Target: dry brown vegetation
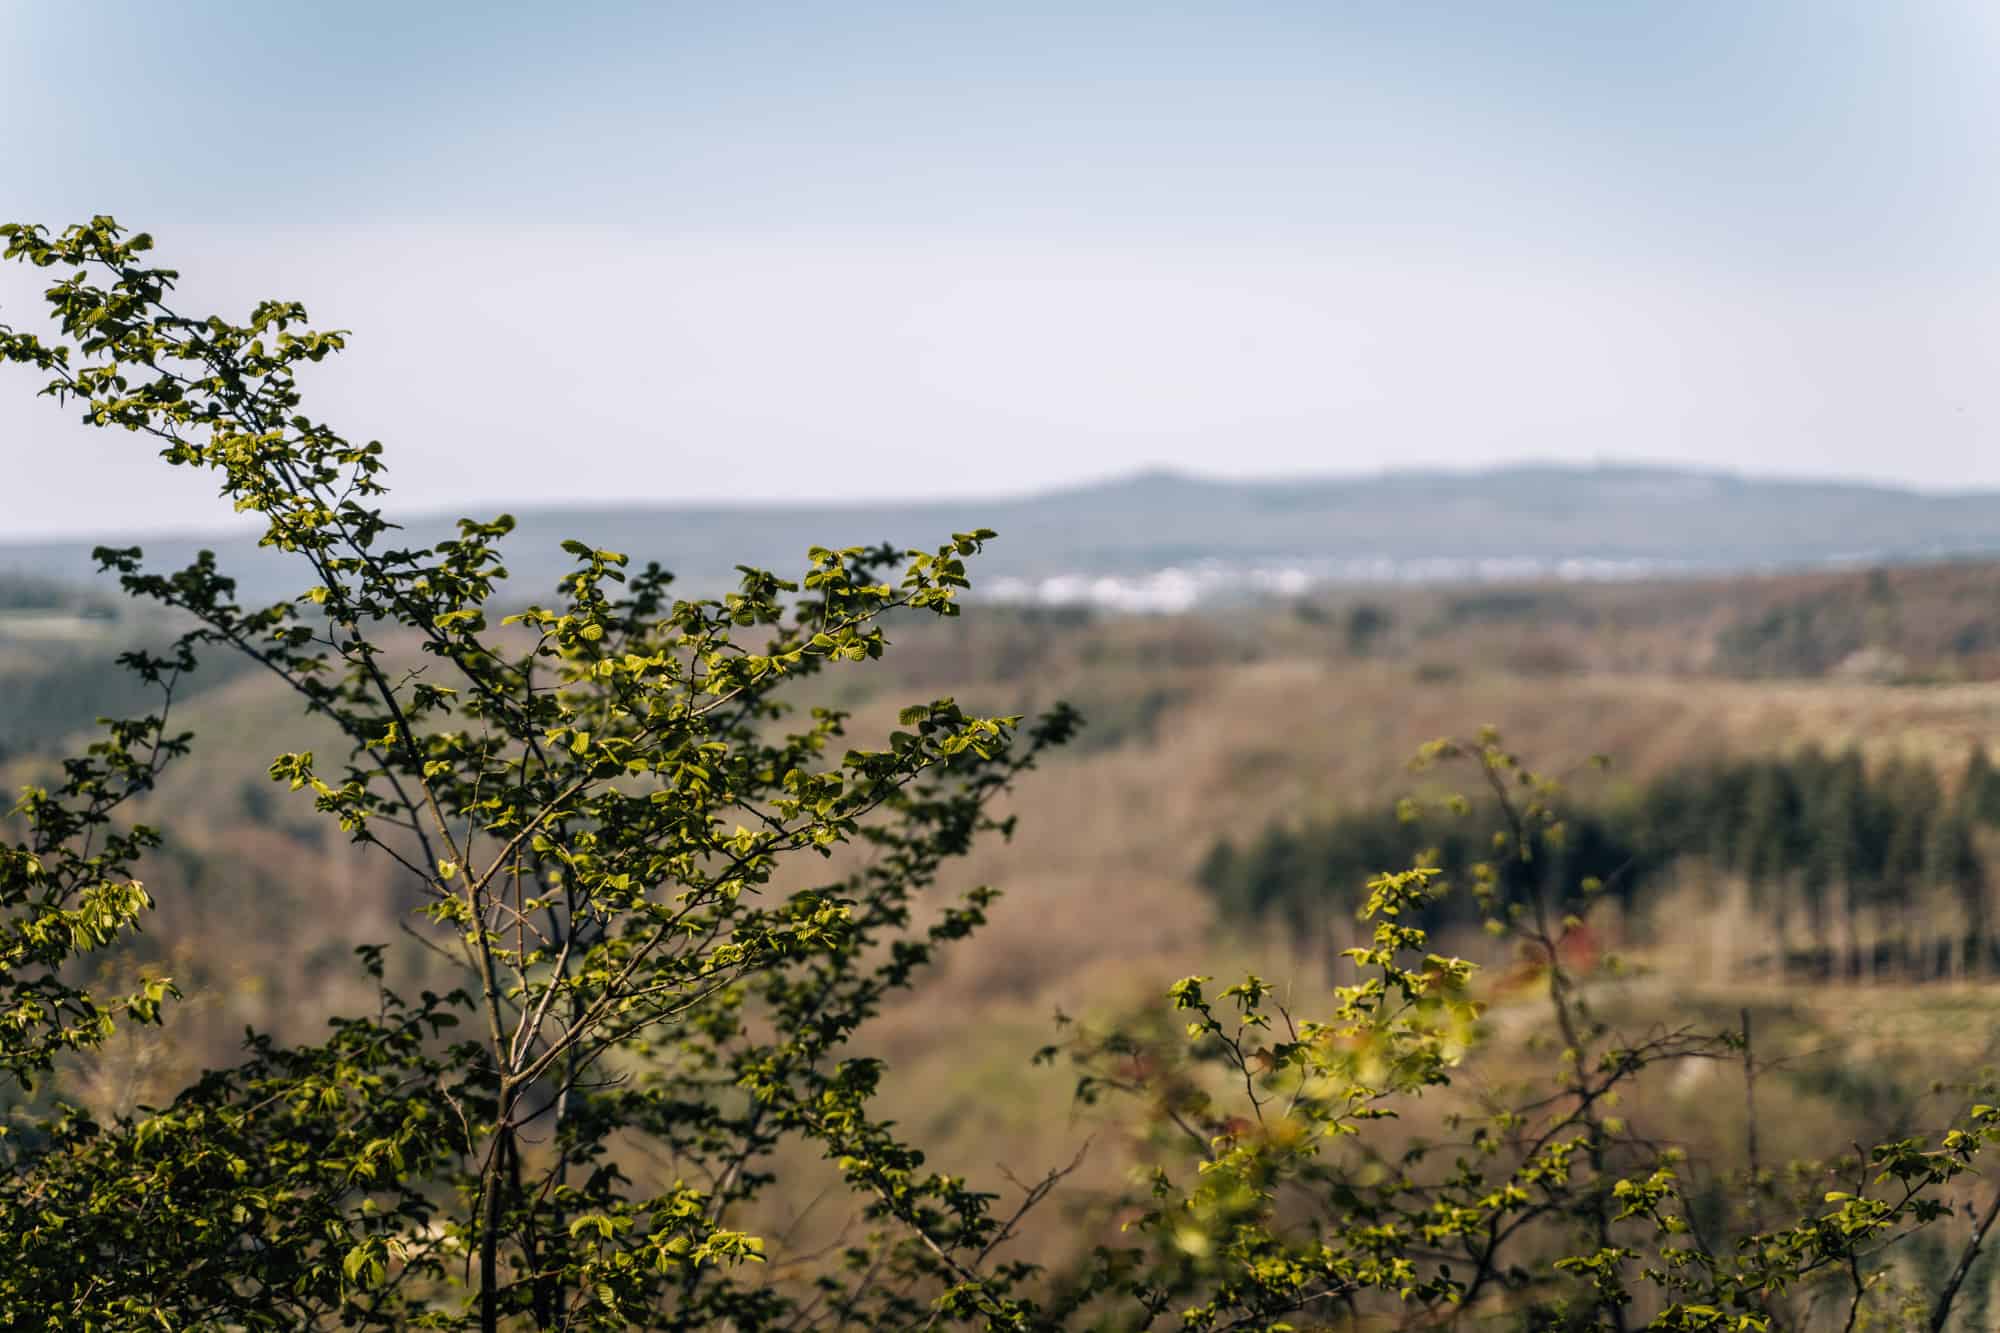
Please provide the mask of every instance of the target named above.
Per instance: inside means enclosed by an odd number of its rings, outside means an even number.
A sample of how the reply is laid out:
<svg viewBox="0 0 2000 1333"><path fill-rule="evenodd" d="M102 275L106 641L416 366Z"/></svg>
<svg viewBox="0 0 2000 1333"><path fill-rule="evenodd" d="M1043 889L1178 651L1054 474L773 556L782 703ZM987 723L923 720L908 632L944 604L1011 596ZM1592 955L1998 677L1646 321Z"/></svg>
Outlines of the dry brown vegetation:
<svg viewBox="0 0 2000 1333"><path fill-rule="evenodd" d="M1004 893L979 944L947 962L869 1040L891 1063L890 1095L908 1123L953 1161L1002 1163L1031 1176L1093 1142L1077 1191L1125 1170L1128 1147L1072 1102L1063 1073L1029 1066L1058 1012L1099 1016L1145 1009L1176 975L1254 970L1281 982L1303 1012L1329 984L1322 952L1215 916L1195 871L1215 839L1388 797L1412 785L1405 761L1424 741L1492 724L1544 771L1580 771L1593 753L1614 757L1609 782L1641 779L1700 756L1857 744L1869 757L1927 758L1949 772L2000 732L2000 570L1954 565L1722 582L1377 591L1203 617L1111 619L977 607L960 624L906 627L887 663L829 678L821 701L853 709L857 737L884 731L908 699L949 693L980 707L1023 712L1068 697L1091 719L1085 738L1012 797L1021 830L1012 843L987 845L955 873L956 887L990 882ZM150 878L160 906L140 956L190 983L167 1048L129 1046L75 1090L107 1110L132 1106L181 1083L192 1066L228 1060L246 1023L302 1037L311 1016L368 1002L348 955L356 943L394 942L392 973L415 983L425 963L396 925L409 903L375 858L358 857L263 771L275 752L326 744L270 680L241 675L192 700L185 721L200 737L195 757L154 797L151 817L174 831ZM1603 1001L1638 1015L1673 1007L1723 1019L1745 1005L1795 1073L1770 1081L1773 1157L1922 1120L1931 1082L1985 1063L2000 993L1983 984L1855 992L1744 980L1733 963L1753 928L1735 885L1691 881L1608 931L1633 966ZM1741 1133L1740 1104L1697 1071L1644 1092L1679 1106L1692 1151L1725 1152ZM1505 966L1493 970L1492 1042L1475 1081L1507 1078L1536 1035L1538 1007L1504 987ZM0 645L0 667L17 684L54 660L24 641ZM834 1235L845 1219L812 1215L810 1192L793 1201L803 1235ZM1386 611L1384 627L1356 639L1351 620L1363 602ZM1866 649L1895 670L1841 670ZM9 764L10 786L34 775L33 753Z"/></svg>

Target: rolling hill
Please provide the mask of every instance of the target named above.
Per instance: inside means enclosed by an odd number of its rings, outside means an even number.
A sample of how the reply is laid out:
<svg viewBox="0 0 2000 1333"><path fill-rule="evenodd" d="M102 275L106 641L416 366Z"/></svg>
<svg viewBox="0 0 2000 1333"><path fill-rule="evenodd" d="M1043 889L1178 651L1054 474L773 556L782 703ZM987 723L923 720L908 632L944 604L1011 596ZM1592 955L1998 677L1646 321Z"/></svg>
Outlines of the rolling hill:
<svg viewBox="0 0 2000 1333"><path fill-rule="evenodd" d="M1907 561L2000 552L2000 493L1930 493L1873 484L1772 479L1659 467L1522 465L1479 471L1399 471L1359 477L1234 482L1161 471L1031 496L842 505L524 508L507 550L516 580L545 587L567 563L558 542L572 536L667 564L695 589L715 587L740 562L786 570L798 565L804 544L923 544L972 526L992 526L1003 535L980 563L987 591L1016 598L1178 609L1197 601L1264 593L1293 594L1315 583L1713 573ZM182 563L203 545L214 546L255 596L275 596L305 583L245 538L106 534L102 540L142 544L157 564ZM10 543L0 536L0 573L74 578L87 574L91 541ZM412 539L431 540L450 530L446 516L417 514L404 519Z"/></svg>

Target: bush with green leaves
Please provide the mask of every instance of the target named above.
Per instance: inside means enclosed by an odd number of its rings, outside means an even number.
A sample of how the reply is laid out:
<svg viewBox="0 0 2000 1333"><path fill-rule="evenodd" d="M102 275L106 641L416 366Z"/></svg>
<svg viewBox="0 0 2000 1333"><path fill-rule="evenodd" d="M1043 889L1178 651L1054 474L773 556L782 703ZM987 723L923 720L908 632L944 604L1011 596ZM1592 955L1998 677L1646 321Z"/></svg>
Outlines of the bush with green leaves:
<svg viewBox="0 0 2000 1333"><path fill-rule="evenodd" d="M1078 1032L1044 1054L1078 1061L1084 1099L1126 1108L1151 1162L1132 1199L1106 1200L1123 1224L1044 1273L1011 1258L1007 1243L1065 1176L1048 1172L1009 1210L963 1175L939 1169L876 1108L884 1068L855 1044L872 1017L985 919L993 895L924 896L978 837L1010 831L994 802L1078 721L1064 708L1035 721L971 715L946 698L907 708L887 736L851 746L842 713L789 706L800 680L881 656L891 613L954 615L985 531L924 551L814 548L796 581L754 568L723 598L675 598L666 572L577 540L574 568L544 605L507 602L501 515L428 546L405 546L382 512L383 452L304 414L299 375L344 344L291 303L263 303L240 322L180 312L148 240L102 218L62 231L6 226L6 258L50 271L51 334L0 327L0 352L92 424L151 437L167 465L206 470L302 572L296 598L246 606L212 556L160 573L131 548L98 552L128 594L168 609L184 628L171 648L126 659L162 701L149 717L115 723L50 786L24 792L0 850L0 1079L41 1090L0 1137L0 1316L60 1328L1284 1328L1289 1327L1798 1328L1791 1295L1852 1277L1849 1325L1868 1308L1877 1247L1934 1220L1995 1129L1981 1105L1934 1144L1905 1138L1874 1147L1857 1183L1774 1228L1753 1216L1731 1245L1696 1224L1672 1151L1621 1126L1614 1096L1662 1061L1729 1057L1732 1036L1677 1030L1627 1041L1596 1019L1558 944L1569 905L1533 895L1506 922L1538 956L1563 1047L1551 1088L1482 1106L1453 1144L1410 1145L1391 1134L1398 1112L1450 1088L1484 1021L1467 964L1431 954L1414 918L1440 887L1424 868L1377 878L1367 908L1374 934L1320 1020L1294 1020L1257 978L1217 990L1195 977L1172 988L1183 1033ZM89 970L144 923L143 857L163 838L130 815L192 739L173 728L173 694L216 651L253 661L346 740L342 754L281 753L270 776L408 876L424 900L407 933L445 983L407 995L388 986L382 946L360 950L380 1002L300 1047L253 1035L239 1064L204 1075L167 1102L103 1124L62 1099L62 1080L117 1027L171 1021L171 981L107 991ZM867 1233L779 1266L747 1224L804 1150L822 1157L857 1203ZM1436 755L1474 758L1512 820L1516 856L1553 817L1553 792L1489 738ZM1771 1182L1753 1174L1744 1189L1775 1208Z"/></svg>
<svg viewBox="0 0 2000 1333"><path fill-rule="evenodd" d="M1469 789L1501 815L1486 858L1456 865L1457 887L1433 864L1373 878L1362 911L1373 937L1347 953L1362 979L1335 990L1331 1021L1296 1018L1274 985L1256 976L1217 991L1206 976L1184 979L1170 996L1187 1021L1179 1032L1151 1020L1103 1030L1082 1024L1041 1056L1075 1064L1083 1099L1131 1098L1151 1136L1148 1188L1108 1204L1171 1238L1149 1256L1132 1255L1177 1306L1220 1292L1241 1303L1266 1299L1263 1327L1311 1310L1307 1326L1342 1328L1695 1329L1944 1328L2000 1207L1996 1191L1969 1225L1937 1239L1960 1248L1955 1266L1927 1286L1902 1280L1910 1240L1948 1221L1980 1156L2000 1135L1992 1083L1967 1077L1960 1106L1932 1136L1906 1134L1775 1167L1759 1160L1756 1083L1776 1062L1757 1060L1748 1010L1734 1026L1646 1021L1634 1032L1600 1008L1620 963L1589 947L1586 915L1608 895L1600 882L1536 873L1566 833L1561 784L1526 767L1493 733L1427 746L1416 766L1470 769ZM1701 1162L1690 1156L1662 1082L1690 1064L1739 1072L1748 1142L1740 1159ZM1423 922L1456 894L1517 950L1519 963L1482 993L1467 962L1430 953ZM1466 1063L1490 1036L1486 1006L1498 991L1547 1008L1523 1045L1534 1059L1513 1071ZM1242 1276L1279 1271L1295 1286L1291 1296L1244 1290ZM1449 793L1428 813L1470 815L1468 795ZM1426 1133L1398 1125L1421 1101L1431 1103Z"/></svg>

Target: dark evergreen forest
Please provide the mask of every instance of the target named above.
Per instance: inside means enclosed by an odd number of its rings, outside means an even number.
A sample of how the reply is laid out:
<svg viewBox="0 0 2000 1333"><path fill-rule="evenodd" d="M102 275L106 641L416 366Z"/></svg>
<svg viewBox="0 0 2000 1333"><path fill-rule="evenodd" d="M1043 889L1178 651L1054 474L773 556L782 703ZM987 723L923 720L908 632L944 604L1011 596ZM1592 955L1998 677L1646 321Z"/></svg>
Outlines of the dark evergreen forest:
<svg viewBox="0 0 2000 1333"><path fill-rule="evenodd" d="M1426 929L1448 933L1535 909L1566 914L1596 896L1613 897L1639 926L1674 892L1725 876L1745 886L1753 918L1769 938L1761 962L1789 972L1823 977L1899 975L1918 978L2000 972L2000 917L1988 902L1988 843L2000 840L2000 777L1980 749L1949 784L1928 764L1901 758L1871 767L1852 749L1832 754L1810 746L1788 757L1718 761L1680 768L1634 790L1577 806L1552 825L1528 830L1529 856L1499 855L1510 826L1497 802L1402 802L1396 808L1353 810L1305 823L1271 822L1247 841L1223 838L1206 855L1198 877L1226 919L1276 924L1301 940L1342 937L1324 928L1359 911L1368 880L1386 866L1426 862L1447 871L1424 914Z"/></svg>

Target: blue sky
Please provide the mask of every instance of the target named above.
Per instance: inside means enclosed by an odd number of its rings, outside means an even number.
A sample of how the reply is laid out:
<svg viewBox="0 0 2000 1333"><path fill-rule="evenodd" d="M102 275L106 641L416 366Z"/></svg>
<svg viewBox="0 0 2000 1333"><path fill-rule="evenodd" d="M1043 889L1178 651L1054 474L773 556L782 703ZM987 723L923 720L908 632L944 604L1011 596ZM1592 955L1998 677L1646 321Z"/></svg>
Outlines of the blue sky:
<svg viewBox="0 0 2000 1333"><path fill-rule="evenodd" d="M1158 464L1237 476L1550 459L1641 459L1953 487L2000 485L1996 145L2000 17L1975 2L1448 3L981 6L934 3L566 5L107 3L0 0L0 213L53 222L106 210L155 232L197 302L289 295L356 335L353 352L310 386L320 413L388 444L400 503L434 509L529 500L809 499L1034 489ZM0 535L208 525L214 502L199 479L164 479L136 442L83 433L12 374L0 378ZM27 323L22 275L0 276L0 318Z"/></svg>

